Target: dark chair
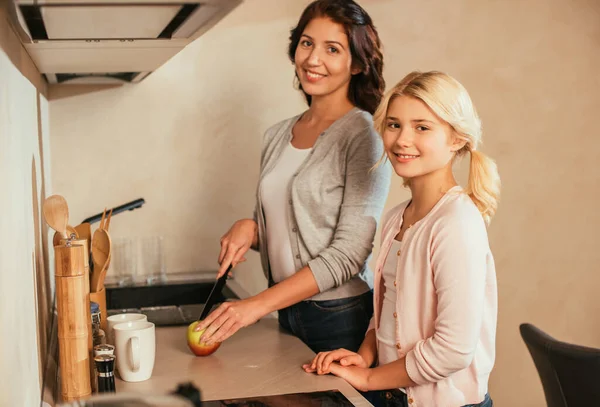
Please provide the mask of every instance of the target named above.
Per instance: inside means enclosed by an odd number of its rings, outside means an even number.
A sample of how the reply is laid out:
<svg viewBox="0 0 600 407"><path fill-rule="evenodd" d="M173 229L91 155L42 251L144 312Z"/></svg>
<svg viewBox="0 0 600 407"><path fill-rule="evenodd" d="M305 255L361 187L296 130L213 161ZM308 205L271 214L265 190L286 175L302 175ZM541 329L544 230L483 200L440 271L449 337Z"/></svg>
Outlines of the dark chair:
<svg viewBox="0 0 600 407"><path fill-rule="evenodd" d="M581 407L600 406L600 349L585 347L558 341L531 324L526 323L520 325L520 333L531 355L541 380L548 407Z"/></svg>

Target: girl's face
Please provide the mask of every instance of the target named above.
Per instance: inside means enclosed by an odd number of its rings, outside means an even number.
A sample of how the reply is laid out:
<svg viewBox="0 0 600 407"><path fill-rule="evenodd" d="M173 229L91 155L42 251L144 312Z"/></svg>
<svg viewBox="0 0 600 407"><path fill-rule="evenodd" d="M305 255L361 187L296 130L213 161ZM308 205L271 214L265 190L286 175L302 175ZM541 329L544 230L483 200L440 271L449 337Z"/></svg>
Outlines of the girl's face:
<svg viewBox="0 0 600 407"><path fill-rule="evenodd" d="M295 53L295 67L302 89L308 94L314 97L323 96L338 92L342 92L347 95L350 80L353 73L352 68L352 59L347 36L343 26L326 17L319 17L310 21L304 30Z"/></svg>
<svg viewBox="0 0 600 407"><path fill-rule="evenodd" d="M421 100L407 96L400 96L393 99L389 105L385 121L385 129L383 135L383 140L387 155L396 173L407 180L424 176L445 169L451 168L451 161L455 154L465 143L454 135L452 127L440 118Z"/></svg>

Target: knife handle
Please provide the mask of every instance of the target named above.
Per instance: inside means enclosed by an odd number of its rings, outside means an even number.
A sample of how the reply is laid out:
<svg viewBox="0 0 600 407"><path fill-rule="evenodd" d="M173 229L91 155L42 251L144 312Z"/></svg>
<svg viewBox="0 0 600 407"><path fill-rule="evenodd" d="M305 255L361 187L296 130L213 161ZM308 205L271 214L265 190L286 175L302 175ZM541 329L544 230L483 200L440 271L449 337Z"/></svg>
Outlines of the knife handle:
<svg viewBox="0 0 600 407"><path fill-rule="evenodd" d="M230 264L223 275L223 276L220 277L219 280L226 280L226 279L233 267L232 264Z"/></svg>
<svg viewBox="0 0 600 407"><path fill-rule="evenodd" d="M232 267L231 264L226 271L217 281L213 290L215 293L220 292L226 283L228 275Z"/></svg>

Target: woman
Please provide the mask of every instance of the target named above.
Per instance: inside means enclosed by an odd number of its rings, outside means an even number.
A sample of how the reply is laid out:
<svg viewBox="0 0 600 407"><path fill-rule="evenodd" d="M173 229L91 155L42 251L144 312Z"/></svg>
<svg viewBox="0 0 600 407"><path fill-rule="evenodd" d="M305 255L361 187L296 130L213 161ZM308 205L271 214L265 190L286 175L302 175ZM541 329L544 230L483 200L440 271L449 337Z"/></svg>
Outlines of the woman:
<svg viewBox="0 0 600 407"><path fill-rule="evenodd" d="M383 62L379 37L368 14L353 1L319 0L308 5L291 33L288 54L295 67L296 79L309 107L304 113L281 122L267 130L263 143L255 217L237 221L221 239L219 277L230 266L240 263L249 248L258 249L270 287L256 296L237 302L223 304L198 325L197 330L207 328L201 340L208 344L225 340L240 328L250 325L269 313L278 310L280 325L297 336L316 352L344 347L357 350L362 340L372 314L372 293L367 282L372 276L367 266L377 226L389 189L391 169L385 165L371 171L383 152L383 145L373 126L372 116L382 97L385 85L382 75Z"/></svg>
<svg viewBox="0 0 600 407"><path fill-rule="evenodd" d="M387 156L397 174L411 190L411 199L395 207L387 214L382 231L382 243L375 272L374 303L375 315L358 353L344 349L321 353L309 364L303 366L307 372L322 374L332 373L343 378L366 395L375 406L395 407L420 406L454 407L465 406L490 407L494 404L487 393L489 376L494 364L497 311L497 287L494 261L488 242L486 226L495 214L500 190L500 180L495 163L476 149L481 140L481 124L468 93L460 83L445 73L435 72L412 72L388 93L376 115L377 128L381 131ZM458 185L451 169L455 158L470 155L468 184L465 191Z"/></svg>

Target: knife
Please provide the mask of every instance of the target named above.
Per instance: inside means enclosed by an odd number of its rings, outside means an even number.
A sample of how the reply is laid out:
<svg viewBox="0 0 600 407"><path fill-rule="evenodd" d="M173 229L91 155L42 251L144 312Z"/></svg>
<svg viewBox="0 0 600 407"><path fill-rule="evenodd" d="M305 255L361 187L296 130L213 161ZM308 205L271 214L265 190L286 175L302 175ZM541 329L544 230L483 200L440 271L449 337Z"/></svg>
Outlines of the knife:
<svg viewBox="0 0 600 407"><path fill-rule="evenodd" d="M229 273L233 266L230 264L225 273L217 280L212 289L206 301L203 309L197 321L200 321L206 318L216 301L219 296L220 295L225 284Z"/></svg>

